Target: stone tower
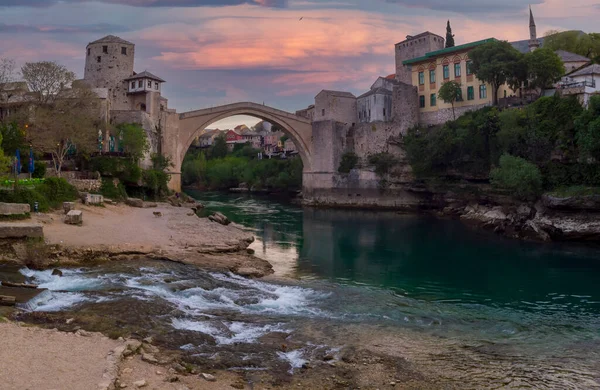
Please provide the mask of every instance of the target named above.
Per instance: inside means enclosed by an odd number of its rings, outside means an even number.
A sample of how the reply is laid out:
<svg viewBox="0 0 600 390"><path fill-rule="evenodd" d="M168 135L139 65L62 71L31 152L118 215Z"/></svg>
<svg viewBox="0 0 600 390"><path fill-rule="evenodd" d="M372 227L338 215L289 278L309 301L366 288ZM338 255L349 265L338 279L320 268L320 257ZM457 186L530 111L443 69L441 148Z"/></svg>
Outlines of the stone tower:
<svg viewBox="0 0 600 390"><path fill-rule="evenodd" d="M529 8L530 12L530 33L529 48L530 52L534 51L540 47L540 42L537 38L537 30L533 14L530 6Z"/></svg>
<svg viewBox="0 0 600 390"><path fill-rule="evenodd" d="M395 45L396 73L396 79L401 82L408 84L412 84L412 76L411 69L407 66L403 65L403 61L404 61L424 56L426 53L439 50L444 49L445 45L445 39L438 35L429 32L425 32L415 36L407 36L405 40Z"/></svg>
<svg viewBox="0 0 600 390"><path fill-rule="evenodd" d="M86 58L84 75L84 79L87 84L94 88L104 88L108 89L108 95L111 102L112 109L121 110L129 109L129 102L127 96L127 85L124 80L134 74L134 65L135 45L116 36L109 35L96 41L89 43L86 48Z"/></svg>

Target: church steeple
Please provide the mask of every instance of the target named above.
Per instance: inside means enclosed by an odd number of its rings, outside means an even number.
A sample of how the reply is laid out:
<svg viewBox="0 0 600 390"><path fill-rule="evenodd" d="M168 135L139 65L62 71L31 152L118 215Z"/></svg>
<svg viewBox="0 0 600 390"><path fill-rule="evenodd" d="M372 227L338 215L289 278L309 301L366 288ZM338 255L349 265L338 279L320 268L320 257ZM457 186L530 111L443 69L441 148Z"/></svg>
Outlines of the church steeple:
<svg viewBox="0 0 600 390"><path fill-rule="evenodd" d="M530 30L529 51L533 51L540 47L540 43L538 39L537 38L537 30L534 18L532 11L531 6L529 6L530 14Z"/></svg>

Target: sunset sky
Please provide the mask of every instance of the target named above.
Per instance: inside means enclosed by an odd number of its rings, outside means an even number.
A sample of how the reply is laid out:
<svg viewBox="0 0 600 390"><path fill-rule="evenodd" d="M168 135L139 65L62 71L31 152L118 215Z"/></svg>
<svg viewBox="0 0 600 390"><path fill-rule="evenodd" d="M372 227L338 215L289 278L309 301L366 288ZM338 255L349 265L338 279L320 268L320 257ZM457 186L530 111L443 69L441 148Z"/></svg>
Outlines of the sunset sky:
<svg viewBox="0 0 600 390"><path fill-rule="evenodd" d="M359 94L366 91L377 77L394 72L394 44L404 39L407 34L416 34L428 30L444 36L446 20L451 20L457 44L492 37L509 40L528 39L528 2L519 0L322 0L107 0L97 1L75 0L0 0L0 57L14 58L20 65L27 61L54 60L65 65L82 77L86 44L111 33L136 43L136 71L149 70L167 81L163 90L171 108L184 111L239 101L259 102L292 112L313 103L315 95L322 89L344 90ZM579 29L588 32L599 30L600 4L598 0L531 0L540 36L550 29L564 30Z"/></svg>

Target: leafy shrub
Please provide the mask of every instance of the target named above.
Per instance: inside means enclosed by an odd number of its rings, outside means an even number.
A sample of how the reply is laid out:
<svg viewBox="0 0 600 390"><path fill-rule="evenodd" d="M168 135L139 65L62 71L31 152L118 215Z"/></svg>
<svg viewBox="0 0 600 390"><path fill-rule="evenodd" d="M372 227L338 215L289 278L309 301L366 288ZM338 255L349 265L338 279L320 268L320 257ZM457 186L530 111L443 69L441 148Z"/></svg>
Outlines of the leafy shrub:
<svg viewBox="0 0 600 390"><path fill-rule="evenodd" d="M32 173L32 177L35 178L41 178L45 177L47 167L45 163L38 161L34 161L34 170Z"/></svg>
<svg viewBox="0 0 600 390"><path fill-rule="evenodd" d="M351 152L347 152L342 155L340 163L338 170L339 173L348 173L353 169L355 168L358 162L358 157L355 153Z"/></svg>
<svg viewBox="0 0 600 390"><path fill-rule="evenodd" d="M16 190L0 190L0 202L13 203L26 203L30 205L32 211L34 211L34 206L37 201L38 204L38 211L43 212L48 211L50 207L47 199L45 196L34 189L23 188L19 188Z"/></svg>
<svg viewBox="0 0 600 390"><path fill-rule="evenodd" d="M78 198L78 192L76 188L70 184L63 178L46 178L43 184L36 186L36 191L43 195L51 208L57 208L61 207L63 202L73 201Z"/></svg>
<svg viewBox="0 0 600 390"><path fill-rule="evenodd" d="M159 199L164 197L169 194L168 184L169 178L168 174L161 170L153 169L143 171L143 177L142 179L147 191L149 196L155 199Z"/></svg>
<svg viewBox="0 0 600 390"><path fill-rule="evenodd" d="M492 184L496 186L510 191L517 198L525 200L535 198L541 193L542 185L542 177L540 171L537 166L519 157L515 157L510 155L503 155L500 159L500 167L492 170L491 175Z"/></svg>
<svg viewBox="0 0 600 390"><path fill-rule="evenodd" d="M100 192L103 196L112 200L122 200L127 198L127 194L124 186L120 182L115 186L112 178L102 178L102 183L100 188Z"/></svg>
<svg viewBox="0 0 600 390"><path fill-rule="evenodd" d="M383 153L379 153L369 156L368 160L370 164L375 166L375 172L378 176L382 176L388 173L393 166L397 164L397 161L395 157L389 153L385 152L381 152Z"/></svg>

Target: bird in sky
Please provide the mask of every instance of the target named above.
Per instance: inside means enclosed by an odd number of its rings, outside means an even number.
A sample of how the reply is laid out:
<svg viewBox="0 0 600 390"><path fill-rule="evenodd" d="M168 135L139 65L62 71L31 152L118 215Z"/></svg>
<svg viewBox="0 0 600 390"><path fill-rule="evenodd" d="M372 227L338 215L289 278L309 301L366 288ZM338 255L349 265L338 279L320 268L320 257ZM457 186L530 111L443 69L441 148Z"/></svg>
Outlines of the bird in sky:
<svg viewBox="0 0 600 390"><path fill-rule="evenodd" d="M303 20L303 18L302 16L299 20L299 21Z"/></svg>

